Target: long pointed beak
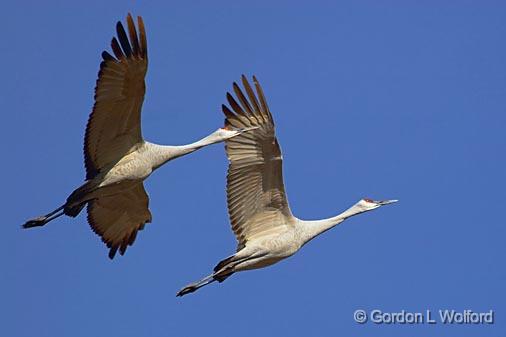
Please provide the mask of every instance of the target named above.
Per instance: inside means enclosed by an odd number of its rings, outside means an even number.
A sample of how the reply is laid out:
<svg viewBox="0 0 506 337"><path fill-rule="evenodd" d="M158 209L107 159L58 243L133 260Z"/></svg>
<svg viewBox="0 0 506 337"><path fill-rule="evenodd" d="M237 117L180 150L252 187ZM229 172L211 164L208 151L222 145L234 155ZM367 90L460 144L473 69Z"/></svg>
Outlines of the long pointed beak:
<svg viewBox="0 0 506 337"><path fill-rule="evenodd" d="M399 201L395 199L393 200L389 200L377 201L378 204L381 205L381 206L390 204L398 202Z"/></svg>
<svg viewBox="0 0 506 337"><path fill-rule="evenodd" d="M221 135L222 139L225 140L238 136L243 133L246 132L257 129L261 126L255 126L242 128L238 128L230 126L226 126L228 127L222 128L216 131L223 131L226 133L223 135Z"/></svg>
<svg viewBox="0 0 506 337"><path fill-rule="evenodd" d="M240 133L246 132L260 128L260 126L251 126L253 127L239 128L234 128L234 130L238 131Z"/></svg>

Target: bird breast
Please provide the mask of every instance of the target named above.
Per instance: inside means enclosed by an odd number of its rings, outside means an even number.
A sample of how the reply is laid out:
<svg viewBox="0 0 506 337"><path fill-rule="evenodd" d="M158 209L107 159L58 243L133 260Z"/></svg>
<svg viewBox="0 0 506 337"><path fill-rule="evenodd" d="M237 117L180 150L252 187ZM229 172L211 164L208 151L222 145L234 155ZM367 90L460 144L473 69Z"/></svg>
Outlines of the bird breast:
<svg viewBox="0 0 506 337"><path fill-rule="evenodd" d="M144 151L140 147L139 149L123 157L105 174L103 181L102 186L113 184L126 180L136 180L141 181L147 178L152 172L152 165L150 155L148 151Z"/></svg>
<svg viewBox="0 0 506 337"><path fill-rule="evenodd" d="M301 245L294 230L289 230L272 237L272 236L257 240L257 244L263 248L267 251L269 251L271 256L281 259L291 256L295 253L300 249Z"/></svg>

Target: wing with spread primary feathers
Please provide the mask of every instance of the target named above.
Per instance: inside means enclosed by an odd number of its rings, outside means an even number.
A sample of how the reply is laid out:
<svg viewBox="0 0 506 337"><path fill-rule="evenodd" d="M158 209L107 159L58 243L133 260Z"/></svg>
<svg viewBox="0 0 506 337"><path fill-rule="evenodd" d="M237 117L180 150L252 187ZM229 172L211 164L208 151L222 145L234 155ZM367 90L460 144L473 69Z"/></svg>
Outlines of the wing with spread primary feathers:
<svg viewBox="0 0 506 337"><path fill-rule="evenodd" d="M282 154L275 133L274 123L261 87L254 76L253 79L256 90L256 94L243 74L242 82L246 92L246 97L237 84L233 85L237 100L228 92L227 99L232 110L223 104L223 111L226 117L225 125L240 128L258 126L256 130L248 131L226 141L226 150L229 161L227 180L227 191L228 209L232 227L238 242L238 250L242 249L248 240L261 236L284 231L291 223L292 215L288 204L284 187L282 171Z"/></svg>
<svg viewBox="0 0 506 337"><path fill-rule="evenodd" d="M111 44L115 57L105 51L102 54L103 60L101 64L95 91L95 103L86 128L84 147L84 152L86 172L86 179L92 179L104 167L115 163L122 157L132 151L136 144L142 142L141 125L141 110L145 92L145 84L144 80L148 66L146 34L142 18L138 17L139 36L130 13L127 18L129 39L120 21L116 24L118 39L113 38Z"/></svg>
<svg viewBox="0 0 506 337"><path fill-rule="evenodd" d="M87 207L88 213L88 221L94 232L98 234L106 245L110 248L109 256L112 260L118 249L122 256L129 245L131 246L134 242L138 231L143 229L146 223L150 223L152 218L149 209L149 198L145 190L142 181L131 188L121 193L108 197L100 197L89 202Z"/></svg>

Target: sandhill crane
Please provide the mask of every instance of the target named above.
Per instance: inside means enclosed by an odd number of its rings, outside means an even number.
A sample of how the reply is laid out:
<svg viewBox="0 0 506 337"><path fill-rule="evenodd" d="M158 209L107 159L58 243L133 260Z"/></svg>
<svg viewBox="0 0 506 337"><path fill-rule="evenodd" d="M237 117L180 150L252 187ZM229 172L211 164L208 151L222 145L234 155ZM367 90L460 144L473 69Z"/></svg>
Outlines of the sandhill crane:
<svg viewBox="0 0 506 337"><path fill-rule="evenodd" d="M375 201L368 199L362 199L341 214L327 219L312 221L301 220L292 215L285 192L282 173L282 155L275 133L274 122L259 82L253 77L254 84L256 88L256 95L243 74L242 81L247 98L235 82L233 88L239 103L227 92L227 99L233 111L226 106L222 106L226 119L226 125L238 128L259 127L257 129L226 141L226 150L229 161L227 184L228 211L232 227L238 242L236 253L219 262L211 275L197 282L190 284L179 291L176 296L183 296L215 281L222 282L235 272L266 267L282 260L294 254L305 244L315 237L339 224L350 217L398 201L394 200Z"/></svg>
<svg viewBox="0 0 506 337"><path fill-rule="evenodd" d="M248 130L242 129L221 128L201 140L187 145L177 146L166 146L154 144L144 140L141 131L141 109L145 92L145 78L148 62L146 34L142 17L137 17L138 35L131 14L127 15L129 39L121 22L116 25L118 39L112 38L111 46L115 57L104 50L95 90L95 103L87 124L84 142L84 159L86 171L86 181L69 196L64 204L46 215L27 221L22 227L29 228L43 225L64 214L75 218L87 204L88 221L94 232L98 234L110 249L109 258L113 259L118 249L122 256L128 245L132 245L138 232L152 219L148 206L149 199L142 182L156 169L170 160L183 156L208 145L226 140Z"/></svg>

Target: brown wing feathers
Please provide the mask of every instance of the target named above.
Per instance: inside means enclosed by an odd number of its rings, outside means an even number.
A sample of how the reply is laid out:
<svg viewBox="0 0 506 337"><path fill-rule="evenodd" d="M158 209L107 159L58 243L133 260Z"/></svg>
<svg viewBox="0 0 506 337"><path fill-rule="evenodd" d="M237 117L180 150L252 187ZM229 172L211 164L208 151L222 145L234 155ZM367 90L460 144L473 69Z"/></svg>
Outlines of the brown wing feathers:
<svg viewBox="0 0 506 337"><path fill-rule="evenodd" d="M133 56L140 58L147 58L147 43L143 20L139 15L138 20L138 25L141 37L139 42L139 40L131 14L128 14L127 19L127 23L130 39L130 41L128 38L122 23L118 20L116 27L119 43L115 36L110 43L114 53L118 59L129 58Z"/></svg>
<svg viewBox="0 0 506 337"><path fill-rule="evenodd" d="M118 250L122 256L128 247L134 243L138 231L143 229L146 223L151 222L152 217L149 208L149 198L144 188L142 183L139 183L129 190L117 195L102 197L90 201L87 206L88 216L88 221L93 231L101 237L103 242L110 248L109 258L113 258Z"/></svg>
<svg viewBox="0 0 506 337"><path fill-rule="evenodd" d="M274 126L273 120L262 89L258 81L254 75L253 79L260 103L258 102L257 98L246 77L242 74L242 83L248 96L247 99L236 82L233 83L233 89L239 101L239 104L229 92L226 95L227 100L234 112L233 112L225 105L221 105L226 118L226 123L238 127L240 123L242 127L265 124L270 124Z"/></svg>
<svg viewBox="0 0 506 337"><path fill-rule="evenodd" d="M141 16L137 19L138 32L136 29L132 16L128 13L127 20L128 35L120 21L116 24L117 37L112 38L111 45L113 55L106 51L102 52L102 60L95 89L95 103L86 128L84 147L84 154L87 180L93 179L103 167L107 167L123 157L133 146L142 140L140 125L140 114L145 90L144 79L147 69L147 43L144 25ZM151 221L151 216L148 205L149 199L141 183L138 187L111 197L106 196L91 200L88 204L88 221L94 232L100 236L105 244L110 248L109 257L113 258L118 250L123 255L129 245L133 244L138 231L143 229L146 223Z"/></svg>
<svg viewBox="0 0 506 337"><path fill-rule="evenodd" d="M226 141L226 151L230 162L227 177L227 194L228 210L232 227L238 241L238 250L243 247L250 236L276 226L271 220L276 216L276 210L284 215L290 214L283 187L280 149L275 137L273 121L263 93L257 79L253 77L256 94L243 74L242 78L243 92L237 83L232 84L236 99L228 92L226 96L230 107L222 105L226 125L240 128L256 126L260 128L245 133Z"/></svg>
<svg viewBox="0 0 506 337"><path fill-rule="evenodd" d="M139 32L138 36L132 16L128 13L127 20L129 39L121 22L117 23L116 27L118 38L114 37L111 42L111 46L114 56L106 51L102 51L102 60L95 89L95 103L86 128L84 151L86 174L86 180L92 179L98 173L100 168L96 160L99 140L95 139L91 140L92 137L98 138L102 137L100 133L96 132L92 135L92 129L100 126L95 125L101 121L104 117L94 117L97 109L110 109L112 104L116 104L110 96L101 97L102 82L107 86L105 77L112 81L111 77L114 73L117 77L116 81L124 76L128 80L128 67L124 68L130 60L142 60L147 61L147 40L143 20L139 15L137 22ZM106 101L105 107L98 107L98 101Z"/></svg>

